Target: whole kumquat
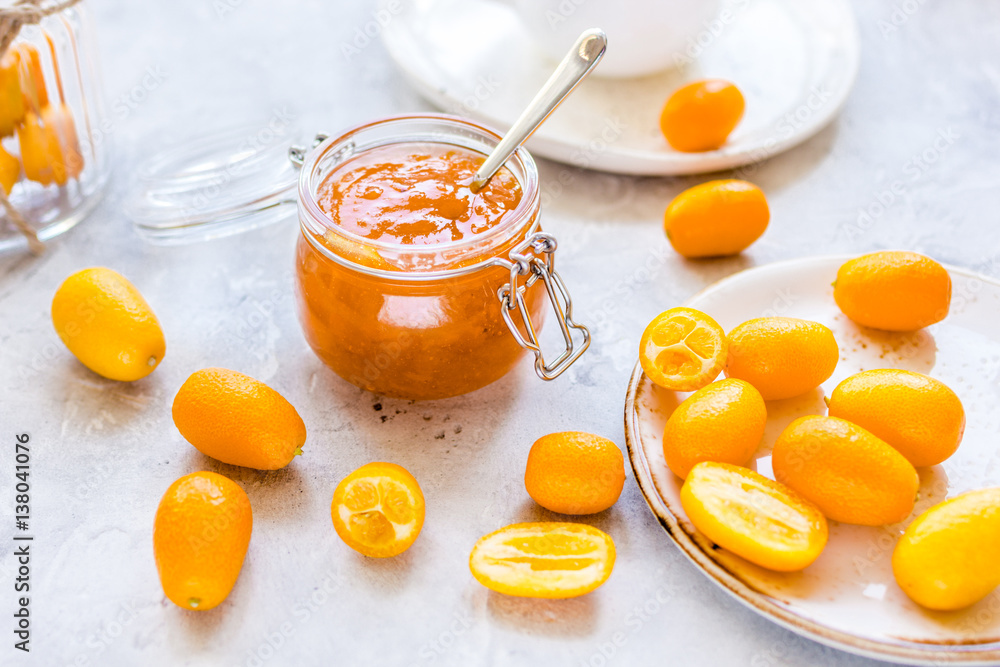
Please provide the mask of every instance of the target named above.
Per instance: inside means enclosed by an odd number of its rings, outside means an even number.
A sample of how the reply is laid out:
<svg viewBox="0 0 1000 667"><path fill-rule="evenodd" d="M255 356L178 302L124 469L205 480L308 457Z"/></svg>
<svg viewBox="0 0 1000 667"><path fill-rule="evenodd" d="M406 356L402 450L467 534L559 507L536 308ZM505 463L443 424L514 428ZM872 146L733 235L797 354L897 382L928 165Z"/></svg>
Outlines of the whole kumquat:
<svg viewBox="0 0 1000 667"><path fill-rule="evenodd" d="M810 415L793 421L777 438L772 451L772 466L776 480L790 487L819 508L827 518L846 523L875 526L900 522L908 517L913 509L919 482L916 470L899 452L861 427L839 418Z"/></svg>
<svg viewBox="0 0 1000 667"><path fill-rule="evenodd" d="M684 152L700 152L718 149L723 145L743 116L745 104L743 95L733 83L719 79L707 79L690 83L676 90L667 101L660 116L660 128L669 145L676 150Z"/></svg>
<svg viewBox="0 0 1000 667"><path fill-rule="evenodd" d="M113 380L134 381L149 375L161 362L165 353L165 339L158 320L149 305L135 286L122 275L108 268L96 267L78 271L67 278L56 291L51 306L51 315L54 326L61 340L80 362L97 374Z"/></svg>
<svg viewBox="0 0 1000 667"><path fill-rule="evenodd" d="M539 505L555 512L574 515L598 513L609 508L619 499L625 481L624 458L621 451L614 442L596 435L582 432L561 432L543 436L536 441L529 452L524 479L527 492Z"/></svg>
<svg viewBox="0 0 1000 667"><path fill-rule="evenodd" d="M932 466L944 461L956 451L962 439L965 426L965 413L961 402L957 395L943 383L926 375L902 369L877 369L862 372L849 377L840 383L833 391L828 402L830 416L843 418L867 430L896 449L915 467Z"/></svg>
<svg viewBox="0 0 1000 667"><path fill-rule="evenodd" d="M195 372L184 383L174 398L172 413L174 423L183 437L202 453L225 463L263 470L273 470L285 467L301 452L306 439L306 428L295 408L275 390L249 376L225 368L207 368Z"/></svg>
<svg viewBox="0 0 1000 667"><path fill-rule="evenodd" d="M696 258L722 256L738 254L748 247L764 233L768 225L770 214L765 194L756 186L746 181L732 180L711 181L688 189L678 195L667 207L664 218L664 228L671 245L678 253L687 258Z"/></svg>
<svg viewBox="0 0 1000 667"><path fill-rule="evenodd" d="M784 399L800 395L816 388L832 375L839 360L839 348L831 330L818 322L786 317L768 317L748 320L728 333L729 353L725 370L727 377L742 379L753 385L766 400Z"/></svg>
<svg viewBox="0 0 1000 667"><path fill-rule="evenodd" d="M834 287L834 299L846 316L861 326L890 331L913 331L943 320L949 312L952 289L951 279L946 269L933 259L916 253L900 251L884 251L864 255L844 263L838 271Z"/></svg>
<svg viewBox="0 0 1000 667"><path fill-rule="evenodd" d="M174 482L165 493L156 512L153 535L155 560L164 593L175 604L185 609L201 611L212 609L226 599L238 578L250 541L253 521L251 505L246 493L232 480L212 472L202 471L187 475Z"/></svg>
<svg viewBox="0 0 1000 667"><path fill-rule="evenodd" d="M997 566L997 556L1000 552L1000 488L988 488L968 492L931 507L910 524L896 545L891 561L896 581L906 594L917 603L930 609L948 611L967 607L986 597L1000 582L1000 570Z"/></svg>
<svg viewBox="0 0 1000 667"><path fill-rule="evenodd" d="M743 380L724 379L698 390L680 404L669 417L663 432L663 451L668 466L678 477L685 478L693 466L705 460L745 466L756 451L764 432L767 415L764 400L753 386Z"/></svg>

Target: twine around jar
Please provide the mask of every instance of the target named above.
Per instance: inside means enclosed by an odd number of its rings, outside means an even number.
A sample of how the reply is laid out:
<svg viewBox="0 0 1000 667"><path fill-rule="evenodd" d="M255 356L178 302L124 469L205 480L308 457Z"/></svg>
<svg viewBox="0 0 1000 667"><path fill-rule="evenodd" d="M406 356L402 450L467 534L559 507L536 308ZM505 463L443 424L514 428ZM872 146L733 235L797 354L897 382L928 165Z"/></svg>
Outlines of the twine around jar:
<svg viewBox="0 0 1000 667"><path fill-rule="evenodd" d="M22 26L40 23L47 16L58 13L78 3L81 0L64 0L57 2L50 0L16 0L12 3L0 5L0 58L2 58L18 34ZM36 231L24 217L11 203L4 192L0 188L0 204L9 219L27 239L31 251L37 254L44 250L44 245L38 237Z"/></svg>

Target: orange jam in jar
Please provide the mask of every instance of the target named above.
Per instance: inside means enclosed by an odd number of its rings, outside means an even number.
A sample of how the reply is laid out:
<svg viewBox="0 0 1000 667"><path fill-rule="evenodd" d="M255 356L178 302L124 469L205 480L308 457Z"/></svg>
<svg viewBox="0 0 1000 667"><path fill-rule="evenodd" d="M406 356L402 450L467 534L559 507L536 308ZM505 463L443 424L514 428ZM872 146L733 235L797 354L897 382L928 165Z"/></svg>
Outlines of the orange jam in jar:
<svg viewBox="0 0 1000 667"><path fill-rule="evenodd" d="M326 176L318 191L318 206L342 229L361 238L406 245L435 245L469 239L500 224L506 215L513 214L522 198L520 185L507 168L502 168L481 191L473 194L469 187L476 171L483 162L483 156L463 148L428 142L385 146L372 149L348 161Z"/></svg>
<svg viewBox="0 0 1000 667"><path fill-rule="evenodd" d="M306 339L322 361L348 382L383 395L412 399L436 399L470 392L501 378L530 349L541 359L535 335L551 302L562 320L561 303L551 292L565 289L540 257L554 251L554 240L539 230L539 192L536 165L521 148L479 193L469 189L475 171L500 138L493 132L466 120L430 114L392 118L363 126L321 144L305 157L299 182L299 206L302 234L297 244L296 285L299 314ZM571 338L557 363L570 364L583 349L571 350ZM551 368L536 360L540 375Z"/></svg>

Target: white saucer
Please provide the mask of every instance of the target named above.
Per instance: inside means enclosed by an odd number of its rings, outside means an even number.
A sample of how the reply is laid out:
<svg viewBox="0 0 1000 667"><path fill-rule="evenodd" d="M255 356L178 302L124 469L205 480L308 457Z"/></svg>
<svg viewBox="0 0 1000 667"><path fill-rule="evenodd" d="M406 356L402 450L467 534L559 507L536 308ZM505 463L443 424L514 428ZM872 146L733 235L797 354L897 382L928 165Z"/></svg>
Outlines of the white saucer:
<svg viewBox="0 0 1000 667"><path fill-rule="evenodd" d="M768 422L764 440L751 467L772 478L769 449L787 423L804 414L827 414L823 400L842 379L863 369L903 368L935 376L953 389L963 401L967 417L966 433L957 452L941 465L919 470L921 485L914 514L901 524L873 528L831 522L829 543L817 561L799 573L777 573L760 568L710 543L688 520L679 501L681 482L666 466L662 451L662 432L669 414L687 394L679 395L652 385L637 363L626 398L625 419L627 445L635 477L649 506L680 549L714 582L758 613L785 627L828 645L882 660L931 665L1000 664L1000 589L970 608L954 612L930 612L913 603L894 582L890 559L899 534L913 518L935 504L968 490L1000 485L997 431L1000 420L1000 283L959 269L949 268L953 283L952 311L944 321L919 332L899 334L863 330L845 317L834 303L831 284L846 257L818 257L784 262L747 270L723 280L694 297L686 304L712 315L726 331L753 317L780 315L816 320L832 328L842 352L835 374L820 390L795 399L768 402Z"/></svg>
<svg viewBox="0 0 1000 667"><path fill-rule="evenodd" d="M845 102L858 70L860 45L854 16L848 0L733 0L724 4L731 16L714 37L708 27L700 37L703 47L692 41L693 60L681 68L638 79L588 78L526 144L537 155L587 168L626 174L671 175L710 172L758 162L806 140L831 121ZM400 68L426 98L449 112L478 119L501 130L510 126L556 66L538 51L508 5L490 0L423 0L419 2L392 3L397 12L382 29L383 42ZM742 89L747 103L745 116L722 150L693 154L673 151L663 138L657 121L669 93L687 81L706 77L729 79Z"/></svg>

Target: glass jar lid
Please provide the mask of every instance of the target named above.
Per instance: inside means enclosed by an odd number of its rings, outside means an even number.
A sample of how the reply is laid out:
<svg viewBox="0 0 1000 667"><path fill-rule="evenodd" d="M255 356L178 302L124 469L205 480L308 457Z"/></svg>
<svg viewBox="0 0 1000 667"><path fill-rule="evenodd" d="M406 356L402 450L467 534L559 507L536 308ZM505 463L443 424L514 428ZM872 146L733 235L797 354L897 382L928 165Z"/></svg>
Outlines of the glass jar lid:
<svg viewBox="0 0 1000 667"><path fill-rule="evenodd" d="M290 147L297 134L291 127L273 123L268 125L239 127L187 141L154 155L139 166L124 206L125 215L130 218L140 236L155 244L177 244L213 239L265 226L294 216L298 170L288 157Z"/></svg>

